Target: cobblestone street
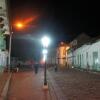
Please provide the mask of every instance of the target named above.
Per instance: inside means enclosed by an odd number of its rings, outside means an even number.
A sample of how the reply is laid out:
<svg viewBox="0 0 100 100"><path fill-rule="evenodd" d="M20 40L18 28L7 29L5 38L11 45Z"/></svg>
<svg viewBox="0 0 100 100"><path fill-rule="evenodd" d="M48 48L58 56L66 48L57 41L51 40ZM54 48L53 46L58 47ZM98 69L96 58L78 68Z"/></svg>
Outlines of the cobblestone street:
<svg viewBox="0 0 100 100"><path fill-rule="evenodd" d="M60 99L63 100L100 100L100 74L95 74L87 72L80 71L77 69L68 69L65 71L59 71L55 72L54 69L53 70L52 68L48 70L49 76L47 77L51 76L52 77L51 80L54 81L55 84L53 84L54 88L55 91L57 96L61 95L59 93L59 92L63 94L64 99ZM57 87L58 85L59 91L58 90L56 86L56 89L54 85L56 84Z"/></svg>

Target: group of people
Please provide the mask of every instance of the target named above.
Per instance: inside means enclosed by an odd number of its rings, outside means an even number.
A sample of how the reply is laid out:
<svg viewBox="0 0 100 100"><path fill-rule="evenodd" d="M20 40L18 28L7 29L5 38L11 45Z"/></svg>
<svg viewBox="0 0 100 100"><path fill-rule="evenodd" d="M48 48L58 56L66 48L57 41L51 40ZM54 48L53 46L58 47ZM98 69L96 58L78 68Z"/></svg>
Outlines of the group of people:
<svg viewBox="0 0 100 100"><path fill-rule="evenodd" d="M39 67L39 63L38 62L34 62L33 64L33 62L30 64L28 65L31 66L34 70L34 71L37 75ZM16 67L17 69L18 67L18 69L22 67L22 66L19 62Z"/></svg>
<svg viewBox="0 0 100 100"><path fill-rule="evenodd" d="M36 60L35 62L31 62L29 65L34 69L35 74L37 74L39 69L39 65L40 66L38 62ZM56 73L58 69L56 64L55 63L54 70ZM21 64L19 62L17 65L18 71L21 66Z"/></svg>

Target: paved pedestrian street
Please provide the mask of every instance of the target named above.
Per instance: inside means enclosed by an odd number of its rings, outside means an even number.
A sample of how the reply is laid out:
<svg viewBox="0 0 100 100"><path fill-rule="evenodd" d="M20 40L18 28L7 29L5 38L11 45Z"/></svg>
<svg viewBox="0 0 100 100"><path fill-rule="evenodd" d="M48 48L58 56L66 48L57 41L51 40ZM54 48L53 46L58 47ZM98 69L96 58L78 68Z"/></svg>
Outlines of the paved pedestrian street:
<svg viewBox="0 0 100 100"><path fill-rule="evenodd" d="M48 75L48 80L51 81L52 85L53 85L54 89L55 92L58 97L59 100L96 100L100 100L100 74L96 74L87 72L81 71L77 69L68 69L64 71L59 71L55 72L54 69L50 68L49 70L48 68L49 77ZM63 99L62 98L63 96Z"/></svg>
<svg viewBox="0 0 100 100"><path fill-rule="evenodd" d="M12 73L12 77L10 86L9 88L7 100L52 100L50 95L49 91L43 89L43 78L44 72L41 68L37 74L34 73L34 71L25 71L21 72L23 71L16 73Z"/></svg>

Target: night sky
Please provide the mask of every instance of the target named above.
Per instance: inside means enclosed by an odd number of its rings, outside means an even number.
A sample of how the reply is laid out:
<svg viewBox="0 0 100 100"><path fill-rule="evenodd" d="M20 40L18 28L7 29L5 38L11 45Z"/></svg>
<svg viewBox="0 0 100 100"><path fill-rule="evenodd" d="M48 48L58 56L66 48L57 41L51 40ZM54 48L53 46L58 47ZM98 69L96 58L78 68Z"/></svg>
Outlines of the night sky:
<svg viewBox="0 0 100 100"><path fill-rule="evenodd" d="M99 2L86 0L58 0L60 1L52 0L10 0L10 13L12 25L17 21L24 21L31 18L35 19L31 21L27 24L30 25L30 26L25 29L20 31L15 29L13 26L14 35L15 34L23 34L22 39L19 41L23 40L24 41L29 40L26 44L30 44L29 42L30 40L29 39L25 39L25 35L29 34L31 35L30 37L40 38L45 33L51 37L52 37L54 43L51 43L54 45L61 41L70 41L75 37L83 32L93 37L99 35L100 30L99 26L99 17L100 19L99 11L100 7L99 6ZM15 36L16 38L14 43L17 45L18 45L18 41L17 43L15 43L18 39L16 35ZM32 44L36 45L35 43ZM33 46L30 46L30 47L31 48ZM15 49L14 51L16 51ZM24 36L24 39L23 38Z"/></svg>

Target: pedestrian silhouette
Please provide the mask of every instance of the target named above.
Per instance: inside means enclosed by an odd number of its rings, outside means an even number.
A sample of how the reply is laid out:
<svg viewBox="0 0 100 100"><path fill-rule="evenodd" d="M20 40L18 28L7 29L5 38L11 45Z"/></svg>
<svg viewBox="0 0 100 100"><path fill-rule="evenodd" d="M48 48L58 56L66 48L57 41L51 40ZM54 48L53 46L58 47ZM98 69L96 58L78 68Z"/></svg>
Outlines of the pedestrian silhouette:
<svg viewBox="0 0 100 100"><path fill-rule="evenodd" d="M57 70L57 66L56 63L54 67L56 73L58 69Z"/></svg>
<svg viewBox="0 0 100 100"><path fill-rule="evenodd" d="M35 62L34 67L35 74L39 73L38 72L38 66L39 68L38 63L39 62Z"/></svg>

